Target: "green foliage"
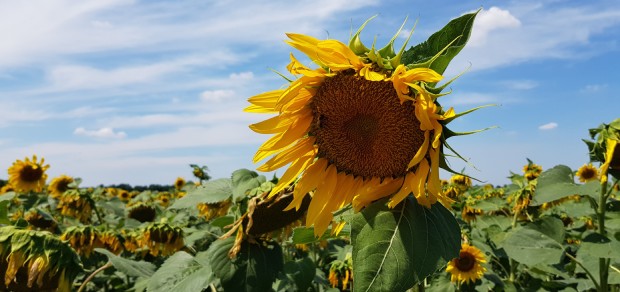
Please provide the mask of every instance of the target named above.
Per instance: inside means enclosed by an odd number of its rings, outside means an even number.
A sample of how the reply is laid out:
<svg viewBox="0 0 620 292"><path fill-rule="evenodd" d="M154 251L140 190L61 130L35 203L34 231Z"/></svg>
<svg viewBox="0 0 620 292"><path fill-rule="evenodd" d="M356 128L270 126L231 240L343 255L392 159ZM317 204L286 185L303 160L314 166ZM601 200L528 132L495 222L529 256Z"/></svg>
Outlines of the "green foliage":
<svg viewBox="0 0 620 292"><path fill-rule="evenodd" d="M432 35L425 41L405 51L403 54L401 62L416 67L425 67L433 69L439 74L443 74L451 60L463 49L469 39L474 21L478 11L477 12L466 14L451 21L444 27ZM437 54L441 54L437 58L433 59Z"/></svg>
<svg viewBox="0 0 620 292"><path fill-rule="evenodd" d="M429 210L418 204L414 198L408 197L398 206L390 210L385 204L385 199L375 203L354 216L351 221L352 229L353 260L355 275L354 291L405 291L444 265L449 260L458 256L460 245L459 227L452 214L440 204L434 204Z"/></svg>
<svg viewBox="0 0 620 292"><path fill-rule="evenodd" d="M142 277L146 278L150 277L154 274L156 267L155 265L149 262L143 261L137 261L124 258L116 255L109 251L105 249L99 248L95 248L95 251L99 253L104 254L112 264L117 270L126 274L127 275L135 277Z"/></svg>
<svg viewBox="0 0 620 292"><path fill-rule="evenodd" d="M199 254L195 257L183 251L179 251L167 259L161 266L152 276L149 280L147 288L148 292L192 291L201 291L209 286L214 279L208 259L206 257L206 252Z"/></svg>
<svg viewBox="0 0 620 292"><path fill-rule="evenodd" d="M224 201L230 198L233 194L232 186L230 179L223 178L209 181L191 191L185 196L174 203L169 209L195 208L200 203L216 203Z"/></svg>
<svg viewBox="0 0 620 292"><path fill-rule="evenodd" d="M226 291L265 291L270 288L277 275L283 268L283 257L281 248L278 244L265 242L255 244L244 242L241 246L239 254L232 260L229 256L229 252L234 244L234 238L231 237L226 239L217 241L212 244L208 251L208 259L212 266L213 271L216 277L220 279L222 285Z"/></svg>

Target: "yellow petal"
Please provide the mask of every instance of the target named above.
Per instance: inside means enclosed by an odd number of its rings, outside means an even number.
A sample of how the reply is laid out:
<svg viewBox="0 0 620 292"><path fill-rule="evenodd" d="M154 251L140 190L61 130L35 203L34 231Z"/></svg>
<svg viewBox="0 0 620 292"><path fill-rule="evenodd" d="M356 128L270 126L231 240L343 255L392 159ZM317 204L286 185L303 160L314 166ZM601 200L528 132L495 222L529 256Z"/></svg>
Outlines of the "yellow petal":
<svg viewBox="0 0 620 292"><path fill-rule="evenodd" d="M293 193L294 197L293 201L283 210L286 211L292 209L293 207L299 210L299 209L304 197L311 191L315 189L323 179L326 172L326 168L328 163L326 159L318 159L311 165L310 165L296 185Z"/></svg>
<svg viewBox="0 0 620 292"><path fill-rule="evenodd" d="M255 105L264 107L269 108L274 108L279 98L285 91L284 89L278 89L280 90L275 90L262 93L249 98L248 101L249 102Z"/></svg>
<svg viewBox="0 0 620 292"><path fill-rule="evenodd" d="M312 162L315 156L314 152L310 152L313 154L303 156L295 161L291 165L287 170L280 178L277 185L273 187L268 197L270 197L276 194L282 190L295 180L299 175L302 172L307 168L308 164Z"/></svg>
<svg viewBox="0 0 620 292"><path fill-rule="evenodd" d="M426 155L428 150L429 140L429 135L430 135L429 131L425 131L424 134L424 138L425 138L423 143L418 150L410 162L407 167L408 170L420 162Z"/></svg>
<svg viewBox="0 0 620 292"><path fill-rule="evenodd" d="M384 179L380 184L380 178L374 178L367 182L363 182L363 185L359 189L358 193L353 199L353 206L356 212L365 207L372 202L379 199L390 195L396 192L403 184L403 177L395 179L389 178Z"/></svg>
<svg viewBox="0 0 620 292"><path fill-rule="evenodd" d="M257 105L251 105L243 109L244 112L253 113L277 113L278 111L272 108L259 106Z"/></svg>
<svg viewBox="0 0 620 292"><path fill-rule="evenodd" d="M392 196L388 203L388 208L393 208L411 193L411 187L412 181L414 178L414 173L411 173L411 172L406 175L403 183L400 189L397 193Z"/></svg>
<svg viewBox="0 0 620 292"><path fill-rule="evenodd" d="M600 170L601 168L601 180L600 178L601 183L606 183L608 179L607 175L608 169L613 158L613 155L618 142L617 140L613 139L606 139L606 147L605 162L601 165Z"/></svg>
<svg viewBox="0 0 620 292"><path fill-rule="evenodd" d="M306 216L306 225L309 226L313 224L316 220L318 216L325 206L329 201L332 195L337 184L337 172L335 166L331 165L328 167L324 178L317 187L315 191Z"/></svg>
<svg viewBox="0 0 620 292"><path fill-rule="evenodd" d="M256 169L260 171L267 172L272 171L281 167L302 156L308 155L315 152L314 141L315 140L312 136L311 138L306 138L300 141L292 147L289 148L281 152L269 160L263 165Z"/></svg>

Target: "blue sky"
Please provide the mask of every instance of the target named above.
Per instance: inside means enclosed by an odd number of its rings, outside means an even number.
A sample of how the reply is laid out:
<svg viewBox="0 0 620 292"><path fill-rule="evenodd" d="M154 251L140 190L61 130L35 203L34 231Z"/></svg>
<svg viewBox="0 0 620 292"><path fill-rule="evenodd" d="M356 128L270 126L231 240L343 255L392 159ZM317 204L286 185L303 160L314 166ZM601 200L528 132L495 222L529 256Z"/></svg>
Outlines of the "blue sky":
<svg viewBox="0 0 620 292"><path fill-rule="evenodd" d="M65 174L82 178L85 185L120 183L143 184L172 183L177 176L191 178L190 163L208 165L213 177L225 177L238 168L255 168L251 161L254 151L269 136L252 133L246 126L267 117L242 112L250 96L283 86L285 82L270 70L284 71L291 51L301 56L284 42L286 31L347 41L351 28L355 29L369 17L377 15L361 36L366 43L385 44L407 16L410 29L417 18L418 24L410 45L421 42L451 19L481 7L470 42L444 74L449 78L471 67L452 85L453 93L439 101L445 106L454 106L458 112L483 104L496 103L501 106L484 109L452 123L452 130L465 131L494 126L499 127L477 135L453 138L448 142L477 168L451 158L452 166L481 180L496 184L505 184L510 171L519 172L527 157L546 168L563 163L575 169L588 161L587 149L581 138L587 138L587 129L619 117L618 84L620 61L620 6L616 0L415 1L335 0L292 1L196 1L62 0L16 1L0 0L0 169L6 169L16 160L35 154L43 156L50 165L50 177Z"/></svg>

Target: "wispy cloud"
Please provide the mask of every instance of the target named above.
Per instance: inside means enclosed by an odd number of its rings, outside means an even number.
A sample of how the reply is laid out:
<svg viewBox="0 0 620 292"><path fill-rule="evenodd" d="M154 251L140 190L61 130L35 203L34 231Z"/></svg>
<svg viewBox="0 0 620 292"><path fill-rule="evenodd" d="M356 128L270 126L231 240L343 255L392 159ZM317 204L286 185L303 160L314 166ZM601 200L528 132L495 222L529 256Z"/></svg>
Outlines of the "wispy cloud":
<svg viewBox="0 0 620 292"><path fill-rule="evenodd" d="M609 86L606 84L590 84L585 86L580 90L580 91L584 93L592 93L599 92L606 89Z"/></svg>
<svg viewBox="0 0 620 292"><path fill-rule="evenodd" d="M507 88L513 90L528 90L536 88L539 85L538 82L531 80L509 80L511 81L506 81L500 82Z"/></svg>
<svg viewBox="0 0 620 292"><path fill-rule="evenodd" d="M126 137L127 136L125 132L119 131L115 131L114 129L110 128L107 127L96 130L87 130L83 127L79 127L74 130L74 134L79 136L83 136L99 138L106 138L121 139Z"/></svg>
<svg viewBox="0 0 620 292"><path fill-rule="evenodd" d="M558 124L554 122L550 122L550 123L545 124L538 127L539 130L552 130L558 127Z"/></svg>

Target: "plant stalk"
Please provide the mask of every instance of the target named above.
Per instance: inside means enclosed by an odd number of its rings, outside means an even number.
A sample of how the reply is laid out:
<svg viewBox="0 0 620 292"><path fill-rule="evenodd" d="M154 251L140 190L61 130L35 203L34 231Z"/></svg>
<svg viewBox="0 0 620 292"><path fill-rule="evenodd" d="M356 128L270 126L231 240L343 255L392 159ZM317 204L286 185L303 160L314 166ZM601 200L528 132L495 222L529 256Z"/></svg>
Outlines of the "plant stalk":
<svg viewBox="0 0 620 292"><path fill-rule="evenodd" d="M607 198L607 188L608 184L606 182L601 184L601 191L599 199L598 210L597 214L598 216L598 230L600 235L606 236L605 223L606 200ZM608 283L609 263L606 258L599 258L599 282L600 292L608 292Z"/></svg>

